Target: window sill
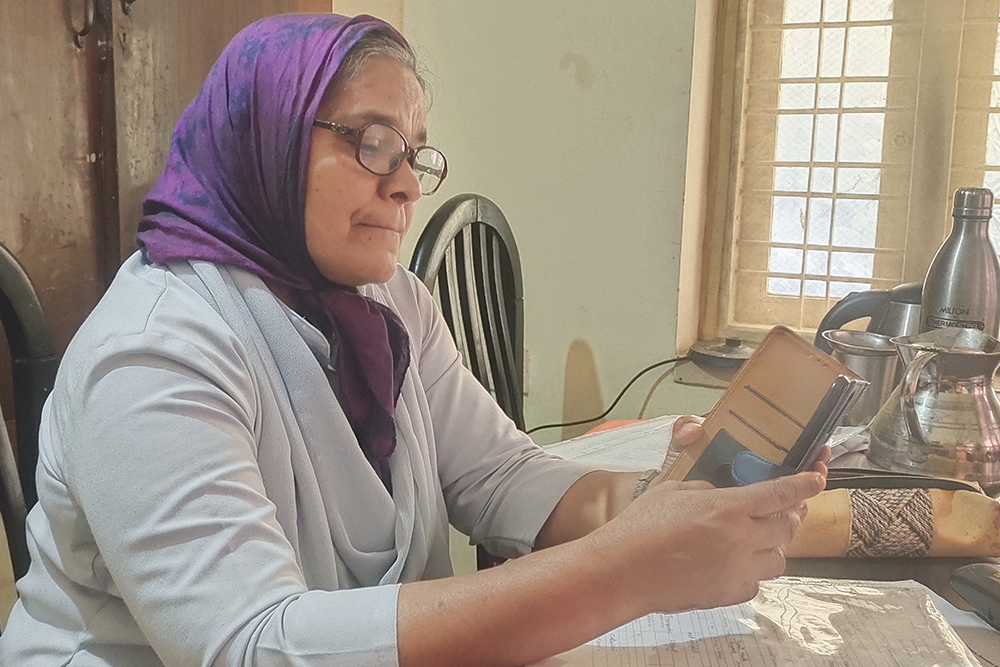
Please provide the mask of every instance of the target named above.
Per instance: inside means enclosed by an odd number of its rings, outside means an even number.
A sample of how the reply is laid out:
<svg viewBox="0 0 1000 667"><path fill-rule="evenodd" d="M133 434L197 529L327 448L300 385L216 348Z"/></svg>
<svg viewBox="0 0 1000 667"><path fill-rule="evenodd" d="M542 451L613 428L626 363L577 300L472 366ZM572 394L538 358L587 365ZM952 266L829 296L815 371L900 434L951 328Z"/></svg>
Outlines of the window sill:
<svg viewBox="0 0 1000 667"><path fill-rule="evenodd" d="M726 389L738 369L710 369L701 367L692 362L679 364L673 378L676 384L721 389Z"/></svg>

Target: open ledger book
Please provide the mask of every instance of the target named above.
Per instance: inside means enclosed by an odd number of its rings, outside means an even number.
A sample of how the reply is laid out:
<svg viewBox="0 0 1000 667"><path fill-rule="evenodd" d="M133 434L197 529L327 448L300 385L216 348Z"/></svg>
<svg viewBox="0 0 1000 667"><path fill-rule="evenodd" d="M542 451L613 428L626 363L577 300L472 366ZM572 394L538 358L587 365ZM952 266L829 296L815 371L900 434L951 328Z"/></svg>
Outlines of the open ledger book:
<svg viewBox="0 0 1000 667"><path fill-rule="evenodd" d="M668 468L667 475L670 479L697 479L710 481L717 487L741 485L809 468L839 422L869 384L862 378L785 327L774 327L736 375L703 424L704 432L701 438L684 449Z"/></svg>

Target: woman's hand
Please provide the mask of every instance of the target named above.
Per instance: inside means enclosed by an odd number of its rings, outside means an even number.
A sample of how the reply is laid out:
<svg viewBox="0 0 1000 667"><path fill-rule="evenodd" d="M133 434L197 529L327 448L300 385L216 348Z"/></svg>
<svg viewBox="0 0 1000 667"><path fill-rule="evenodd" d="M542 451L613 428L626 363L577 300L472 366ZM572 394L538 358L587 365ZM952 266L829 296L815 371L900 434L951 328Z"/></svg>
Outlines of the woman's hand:
<svg viewBox="0 0 1000 667"><path fill-rule="evenodd" d="M665 475L675 460L684 449L699 439L703 432L702 423L704 418L688 415L678 416L672 427L671 437L663 463L660 468L660 474L650 483L650 487L661 484L665 479Z"/></svg>
<svg viewBox="0 0 1000 667"><path fill-rule="evenodd" d="M649 486L657 485L663 482L669 467L683 449L697 441L703 434L702 422L704 418L688 415L677 417L673 425L671 440L661 468L661 474ZM811 469L826 477L828 471L827 466L831 453L830 448L824 445Z"/></svg>
<svg viewBox="0 0 1000 667"><path fill-rule="evenodd" d="M687 415L678 417L672 427L672 435L660 474L650 483L649 487L665 485L669 488L677 489L693 487L685 487L679 482L667 481L666 476L670 466L682 450L697 441L703 434L703 418ZM824 445L811 469L826 478L828 471L827 464L830 458L831 452L830 448ZM801 520L805 519L807 511L804 500L795 509ZM702 488L715 488L706 482L696 482Z"/></svg>
<svg viewBox="0 0 1000 667"><path fill-rule="evenodd" d="M682 415L677 418L672 427L672 436L669 449L679 451L696 440L701 436L703 430L701 426L705 418L691 415Z"/></svg>
<svg viewBox="0 0 1000 667"><path fill-rule="evenodd" d="M568 649L639 616L655 611L678 611L738 603L754 597L760 580L778 576L785 570L781 546L791 540L801 521L799 508L826 483L821 475L810 472L734 489L715 489L706 482L658 481L635 501L631 500L639 473L596 471L581 477L564 495L537 536L534 553L473 575L405 584L399 594L400 664L414 657L414 664L462 664L489 659L498 664L527 664ZM688 446L703 434L697 417L681 417L673 426L671 452ZM445 654L435 640L444 633L452 650Z"/></svg>
<svg viewBox="0 0 1000 667"><path fill-rule="evenodd" d="M534 549L539 550L580 538L608 522L625 510L631 503L641 477L641 473L625 473L605 471L594 471L582 477L568 489L540 530L536 538ZM659 474L646 485L644 493L655 487L669 489L712 488L704 483L699 483L693 487L666 480L665 472L683 449L696 441L702 434L702 418L693 416L680 416L673 425L671 438L663 465ZM825 448L813 470L825 476L826 472L825 462L829 457L829 450ZM805 502L795 509L801 518L805 518Z"/></svg>
<svg viewBox="0 0 1000 667"><path fill-rule="evenodd" d="M596 543L595 551L610 560L609 567L616 567L623 585L621 595L632 601L641 600L640 612L664 611L668 612L733 604L752 599L757 592L759 581L779 576L784 572L785 562L781 547L792 539L801 522L799 510L806 499L820 492L825 486L825 477L815 472L806 472L739 488L715 489L705 482L664 482L644 494L620 515L588 537Z"/></svg>

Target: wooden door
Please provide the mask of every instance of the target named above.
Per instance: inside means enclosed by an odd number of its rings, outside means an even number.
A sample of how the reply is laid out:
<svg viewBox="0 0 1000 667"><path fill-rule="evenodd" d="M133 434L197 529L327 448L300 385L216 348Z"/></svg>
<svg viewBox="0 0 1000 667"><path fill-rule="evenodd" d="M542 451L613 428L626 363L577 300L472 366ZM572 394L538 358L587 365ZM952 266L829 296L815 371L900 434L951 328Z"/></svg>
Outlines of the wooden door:
<svg viewBox="0 0 1000 667"><path fill-rule="evenodd" d="M19 259L34 282L52 332L61 350L102 292L97 262L99 229L96 218L98 204L95 188L96 147L91 134L98 120L93 112L94 97L87 83L94 64L86 50L77 48L69 30L69 3L64 0L36 0L32 2L0 2L0 239ZM81 11L74 20L81 24ZM4 415L12 414L4 404Z"/></svg>
<svg viewBox="0 0 1000 667"><path fill-rule="evenodd" d="M59 355L92 309L124 259L133 251L141 200L164 166L173 127L225 45L244 26L267 15L293 11L330 12L331 0L32 0L0 0L0 241L21 261L34 285ZM0 331L0 408L9 427L14 414L10 357ZM89 13L93 17L92 30L77 43L73 32L82 28Z"/></svg>

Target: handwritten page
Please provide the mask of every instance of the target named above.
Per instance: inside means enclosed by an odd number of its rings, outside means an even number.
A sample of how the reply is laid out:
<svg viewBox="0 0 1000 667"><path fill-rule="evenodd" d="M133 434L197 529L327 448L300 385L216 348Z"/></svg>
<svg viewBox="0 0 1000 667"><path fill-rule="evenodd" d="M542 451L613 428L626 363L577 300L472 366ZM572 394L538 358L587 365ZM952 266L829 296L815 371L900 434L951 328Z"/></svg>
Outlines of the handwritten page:
<svg viewBox="0 0 1000 667"><path fill-rule="evenodd" d="M600 637L584 646L541 663L538 667L649 667L830 667L930 667L934 666L975 667L979 664L931 600L928 590L915 582L874 582L786 577L761 584L760 594L751 602L736 606L674 614L653 614L637 620Z"/></svg>

